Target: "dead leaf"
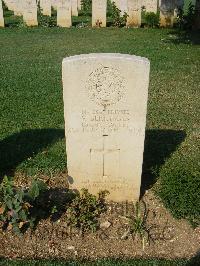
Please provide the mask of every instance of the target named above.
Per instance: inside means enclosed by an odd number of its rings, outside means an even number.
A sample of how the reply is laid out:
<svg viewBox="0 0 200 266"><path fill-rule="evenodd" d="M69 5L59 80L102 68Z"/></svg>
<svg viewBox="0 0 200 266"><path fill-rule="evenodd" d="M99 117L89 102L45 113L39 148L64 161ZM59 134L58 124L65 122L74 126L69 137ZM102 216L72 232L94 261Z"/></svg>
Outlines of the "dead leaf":
<svg viewBox="0 0 200 266"><path fill-rule="evenodd" d="M13 227L11 223L10 222L7 228L8 230L12 230Z"/></svg>
<svg viewBox="0 0 200 266"><path fill-rule="evenodd" d="M3 214L5 210L5 207L3 206L1 207L0 208L0 214Z"/></svg>
<svg viewBox="0 0 200 266"><path fill-rule="evenodd" d="M25 223L26 222L20 222L19 225L19 229L21 229Z"/></svg>

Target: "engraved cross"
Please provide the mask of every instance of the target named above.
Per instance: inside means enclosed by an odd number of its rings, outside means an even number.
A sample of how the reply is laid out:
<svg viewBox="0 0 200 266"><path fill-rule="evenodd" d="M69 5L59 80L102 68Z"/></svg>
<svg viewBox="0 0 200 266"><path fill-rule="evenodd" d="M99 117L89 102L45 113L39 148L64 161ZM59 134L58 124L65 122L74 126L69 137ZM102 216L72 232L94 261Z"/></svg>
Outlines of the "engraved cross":
<svg viewBox="0 0 200 266"><path fill-rule="evenodd" d="M105 141L107 136L108 138L108 135L103 135L103 145L102 149L90 149L90 154L92 151L101 153L103 157L102 170L102 177L107 177L106 168L105 160L105 156L106 154L118 151L119 153L120 149L106 149L105 146Z"/></svg>

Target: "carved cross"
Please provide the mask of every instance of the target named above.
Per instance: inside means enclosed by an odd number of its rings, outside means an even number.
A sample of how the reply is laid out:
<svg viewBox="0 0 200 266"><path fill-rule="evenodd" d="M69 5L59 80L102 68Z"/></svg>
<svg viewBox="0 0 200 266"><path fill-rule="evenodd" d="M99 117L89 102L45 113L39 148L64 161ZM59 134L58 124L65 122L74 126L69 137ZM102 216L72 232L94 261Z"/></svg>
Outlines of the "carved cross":
<svg viewBox="0 0 200 266"><path fill-rule="evenodd" d="M103 157L102 174L103 172L102 177L107 177L106 173L105 164L105 156L106 154L118 151L119 153L120 149L106 149L105 146L105 140L107 136L108 138L108 135L103 135L103 145L102 149L90 149L90 154L92 151L101 153Z"/></svg>

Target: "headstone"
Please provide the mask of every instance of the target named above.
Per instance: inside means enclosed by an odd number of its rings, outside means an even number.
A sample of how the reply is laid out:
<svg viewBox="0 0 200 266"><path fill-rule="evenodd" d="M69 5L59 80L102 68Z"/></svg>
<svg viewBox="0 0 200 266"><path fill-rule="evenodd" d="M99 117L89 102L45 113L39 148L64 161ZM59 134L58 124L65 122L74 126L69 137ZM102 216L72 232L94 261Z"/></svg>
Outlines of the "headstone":
<svg viewBox="0 0 200 266"><path fill-rule="evenodd" d="M5 2L7 7L8 7L9 10L14 11L14 7L15 3L14 0L5 0L7 1L3 1Z"/></svg>
<svg viewBox="0 0 200 266"><path fill-rule="evenodd" d="M81 0L78 0L78 10L81 10Z"/></svg>
<svg viewBox="0 0 200 266"><path fill-rule="evenodd" d="M128 13L128 0L120 0L120 7L122 17L125 13Z"/></svg>
<svg viewBox="0 0 200 266"><path fill-rule="evenodd" d="M16 0L16 3L14 11L14 15L18 16L22 16L23 12L22 11L22 1L20 0Z"/></svg>
<svg viewBox="0 0 200 266"><path fill-rule="evenodd" d="M24 0L23 5L23 19L27 26L36 26L38 25L37 16L37 8L36 1L34 0Z"/></svg>
<svg viewBox="0 0 200 266"><path fill-rule="evenodd" d="M57 10L57 5L59 0L51 0L51 5L53 8L53 9Z"/></svg>
<svg viewBox="0 0 200 266"><path fill-rule="evenodd" d="M60 0L57 5L57 25L61 27L71 27L72 23L71 14L71 0Z"/></svg>
<svg viewBox="0 0 200 266"><path fill-rule="evenodd" d="M163 27L172 27L173 25L174 17L175 1L173 0L161 0L160 7L160 26Z"/></svg>
<svg viewBox="0 0 200 266"><path fill-rule="evenodd" d="M128 11L127 26L130 27L140 27L141 25L141 1L139 0L128 0Z"/></svg>
<svg viewBox="0 0 200 266"><path fill-rule="evenodd" d="M42 14L46 16L51 16L51 0L40 0L40 7L42 11Z"/></svg>
<svg viewBox="0 0 200 266"><path fill-rule="evenodd" d="M107 4L107 0L103 0L99 1L100 0L92 0L92 27L106 27L106 16Z"/></svg>
<svg viewBox="0 0 200 266"><path fill-rule="evenodd" d="M2 7L2 1L0 0L0 27L4 27L5 26L4 23L3 8Z"/></svg>
<svg viewBox="0 0 200 266"><path fill-rule="evenodd" d="M121 12L121 16L123 16L126 11L127 14L128 10L128 4L127 0L116 0L112 1L116 3L115 4L117 7Z"/></svg>
<svg viewBox="0 0 200 266"><path fill-rule="evenodd" d="M147 12L150 12L157 13L158 7L158 0L143 0L142 3L142 4L145 8L146 13Z"/></svg>
<svg viewBox="0 0 200 266"><path fill-rule="evenodd" d="M71 6L72 10L72 16L78 16L78 4L77 0L71 0L72 2L71 1L72 8Z"/></svg>
<svg viewBox="0 0 200 266"><path fill-rule="evenodd" d="M68 178L71 189L77 189L86 188L92 193L96 194L101 190L108 190L110 193L109 199L116 201L138 201L140 190L143 156L145 131L149 76L149 70L150 66L148 60L138 56L115 54L89 54L69 57L63 60L63 68L62 76L63 82L65 127L68 171Z"/></svg>

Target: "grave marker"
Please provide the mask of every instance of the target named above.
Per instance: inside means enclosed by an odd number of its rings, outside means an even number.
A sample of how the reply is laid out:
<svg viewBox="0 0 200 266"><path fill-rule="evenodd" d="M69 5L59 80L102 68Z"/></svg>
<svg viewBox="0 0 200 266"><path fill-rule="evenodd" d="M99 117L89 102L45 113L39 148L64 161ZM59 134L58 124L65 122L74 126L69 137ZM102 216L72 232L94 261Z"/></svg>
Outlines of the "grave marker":
<svg viewBox="0 0 200 266"><path fill-rule="evenodd" d="M72 23L71 14L71 0L59 0L58 4L57 5L57 25L61 27L71 27Z"/></svg>
<svg viewBox="0 0 200 266"><path fill-rule="evenodd" d="M142 4L145 8L146 12L150 12L157 13L158 5L158 0L143 0L143 3Z"/></svg>
<svg viewBox="0 0 200 266"><path fill-rule="evenodd" d="M23 3L23 19L27 26L36 26L38 25L37 16L37 8L36 1L34 0L25 0Z"/></svg>
<svg viewBox="0 0 200 266"><path fill-rule="evenodd" d="M63 60L63 90L67 159L69 181L71 188L76 189L87 188L92 193L96 194L101 190L109 190L110 194L109 199L116 201L138 201L140 190L145 132L146 117L148 90L149 76L149 60L136 56L116 54L90 54L68 57Z"/></svg>
<svg viewBox="0 0 200 266"><path fill-rule="evenodd" d="M175 3L174 0L161 0L160 7L160 26L163 27L171 27L173 26L174 16Z"/></svg>
<svg viewBox="0 0 200 266"><path fill-rule="evenodd" d="M141 1L137 0L128 0L128 11L127 26L130 27L140 27L141 25Z"/></svg>
<svg viewBox="0 0 200 266"><path fill-rule="evenodd" d="M42 14L46 16L51 16L51 1L49 0L40 0L40 7L42 10Z"/></svg>
<svg viewBox="0 0 200 266"><path fill-rule="evenodd" d="M107 4L107 0L103 0L99 1L100 0L92 0L92 27L106 27L106 16Z"/></svg>
<svg viewBox="0 0 200 266"><path fill-rule="evenodd" d="M78 16L78 4L77 0L71 0L72 2L72 16Z"/></svg>
<svg viewBox="0 0 200 266"><path fill-rule="evenodd" d="M3 8L2 5L2 1L0 0L0 27L4 27L5 26L4 23Z"/></svg>

